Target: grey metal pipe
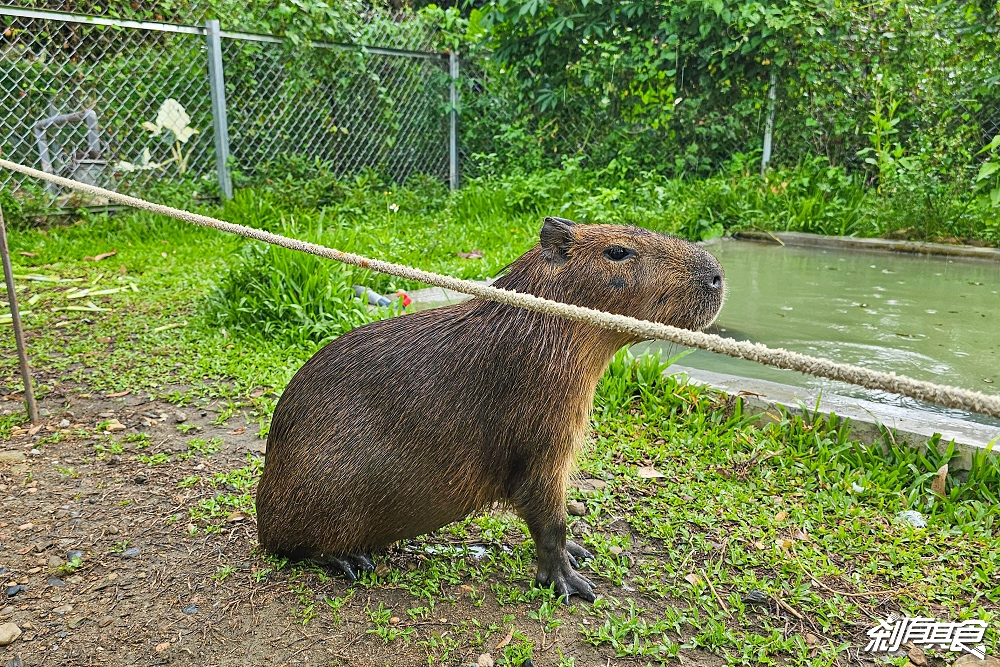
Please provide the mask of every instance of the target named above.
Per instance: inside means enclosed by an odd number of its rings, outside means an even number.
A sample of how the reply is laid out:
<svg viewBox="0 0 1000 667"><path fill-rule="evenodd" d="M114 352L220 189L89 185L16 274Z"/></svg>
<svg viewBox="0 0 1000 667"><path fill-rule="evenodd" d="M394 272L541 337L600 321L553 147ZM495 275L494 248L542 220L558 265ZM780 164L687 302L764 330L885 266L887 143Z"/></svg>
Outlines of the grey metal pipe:
<svg viewBox="0 0 1000 667"><path fill-rule="evenodd" d="M450 76L449 93L451 111L449 115L449 181L451 190L457 190L459 186L458 125L458 115L459 93L458 89L459 61L457 52L453 50L449 53L449 72Z"/></svg>
<svg viewBox="0 0 1000 667"><path fill-rule="evenodd" d="M33 392L30 369L27 358L23 332L15 290L12 266L10 258L2 207L0 205L0 258L3 268L11 312L16 345L24 388L25 406L32 424L39 423L39 416Z"/></svg>
<svg viewBox="0 0 1000 667"><path fill-rule="evenodd" d="M49 173L54 173L47 134L48 129L54 127L61 127L68 124L83 122L87 127L88 149L87 158L92 159L99 159L101 153L98 120L96 111L89 109L67 114L56 115L39 121L33 126L40 159L42 171ZM48 188L51 194L58 194L55 188L49 184Z"/></svg>

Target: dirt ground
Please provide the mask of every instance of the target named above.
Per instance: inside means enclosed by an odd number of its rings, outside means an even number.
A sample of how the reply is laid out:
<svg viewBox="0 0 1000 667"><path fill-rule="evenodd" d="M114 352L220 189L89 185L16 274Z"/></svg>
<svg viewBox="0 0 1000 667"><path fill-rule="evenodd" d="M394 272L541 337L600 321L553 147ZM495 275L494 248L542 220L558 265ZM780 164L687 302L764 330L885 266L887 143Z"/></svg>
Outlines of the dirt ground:
<svg viewBox="0 0 1000 667"><path fill-rule="evenodd" d="M263 442L252 428L214 425L219 406L182 407L132 394L114 397L89 394L85 388L58 386L39 405L47 413L39 430L18 429L0 450L6 450L0 465L0 578L7 595L0 599L0 624L14 622L23 634L0 652L6 665L360 665L411 665L476 663L483 652L499 658L514 626L520 640L533 642L535 665L575 664L580 667L647 664L645 660L621 659L580 641L579 624L588 622L578 607L559 607L553 616L565 622L548 635L528 604L501 605L489 594L477 604L468 592L489 582L456 581L450 596L455 601L435 606L432 618L413 619L404 612L421 602L403 589L354 587L354 593L334 615L323 604L326 598L340 602L350 589L342 579L308 571L293 580L288 569L263 573L266 563L255 551L256 533L252 517L235 511L219 533L191 532L189 509L221 493L219 488L202 482L182 489L179 481L247 467L248 456L262 456ZM186 452L191 437L222 439L218 453L151 465L138 460L127 435L149 434L148 452ZM370 609L393 608L392 628L413 631L408 640L387 642L372 631ZM99 424L112 429L125 451L95 458ZM482 638L447 644L448 630L467 629L471 618L482 626ZM723 661L709 652L682 649L681 664L716 665ZM399 549L387 559L391 567L421 568L420 557ZM303 584L322 612L303 625ZM20 409L18 394L0 399L0 409ZM602 593L615 593L612 583L596 578ZM184 412L184 434L178 428L178 412ZM663 602L641 601L648 610ZM528 588L528 573L521 582L509 582ZM78 568L67 559L80 557Z"/></svg>

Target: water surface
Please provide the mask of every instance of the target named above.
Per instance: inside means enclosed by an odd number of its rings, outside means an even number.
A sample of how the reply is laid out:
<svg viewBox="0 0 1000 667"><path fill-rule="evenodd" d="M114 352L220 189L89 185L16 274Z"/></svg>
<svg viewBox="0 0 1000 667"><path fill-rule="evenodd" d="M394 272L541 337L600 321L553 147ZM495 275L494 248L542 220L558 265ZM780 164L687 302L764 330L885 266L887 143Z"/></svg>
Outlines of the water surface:
<svg viewBox="0 0 1000 667"><path fill-rule="evenodd" d="M726 272L727 298L713 332L882 371L893 371L920 379L996 394L1000 388L1000 262L861 251L844 251L780 246L753 242L726 241L707 248L720 260ZM697 350L678 363L688 366L807 387L820 387L832 392L897 405L929 407L916 401ZM655 342L652 346L670 355L683 349L675 345ZM969 414L938 408L928 409L969 419ZM1000 421L976 418L991 424Z"/></svg>

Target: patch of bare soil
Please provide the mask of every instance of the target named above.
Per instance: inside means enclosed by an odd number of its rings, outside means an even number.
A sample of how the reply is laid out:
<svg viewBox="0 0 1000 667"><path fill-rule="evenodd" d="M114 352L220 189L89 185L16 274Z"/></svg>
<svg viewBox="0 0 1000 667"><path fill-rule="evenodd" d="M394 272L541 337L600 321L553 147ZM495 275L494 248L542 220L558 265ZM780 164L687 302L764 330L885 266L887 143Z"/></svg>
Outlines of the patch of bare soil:
<svg viewBox="0 0 1000 667"><path fill-rule="evenodd" d="M489 652L498 662L511 627L534 646L535 665L560 665L560 653L580 667L646 664L646 660L619 659L610 651L583 644L579 630L582 614L561 606L553 616L564 623L547 635L541 622L528 616L538 605L501 605L488 593L478 605L470 591L489 590L489 582L459 581L445 595L454 601L437 604L430 618L413 619L405 612L422 601L402 589L351 587L339 577L308 571L291 580L288 569L265 572L269 564L255 553L256 533L252 516L233 509L219 533L191 532L191 509L228 491L203 482L214 474L247 467L248 455L259 456L263 443L251 430L214 425L213 408L182 408L137 396L105 397L55 392L40 404L48 413L40 430L24 430L5 443L0 472L0 625L14 623L22 634L0 651L5 665L344 665L382 665L471 664ZM95 458L97 425L116 430L125 451ZM411 634L388 642L375 631L370 612L380 606L394 610L388 627ZM684 663L714 666L722 661L709 653L683 649ZM193 436L217 443L217 453L187 455ZM422 567L420 557L400 550L390 559L392 567ZM175 453L167 463L144 463L135 457L162 452ZM483 629L478 633L457 631L474 618ZM320 612L303 624L310 603ZM616 588L597 577L603 593ZM338 603L354 590L338 611L326 599ZM203 480L186 487L178 483L196 477ZM647 610L663 603L643 600ZM521 582L506 582L527 587L529 571ZM0 401L0 410L16 403Z"/></svg>

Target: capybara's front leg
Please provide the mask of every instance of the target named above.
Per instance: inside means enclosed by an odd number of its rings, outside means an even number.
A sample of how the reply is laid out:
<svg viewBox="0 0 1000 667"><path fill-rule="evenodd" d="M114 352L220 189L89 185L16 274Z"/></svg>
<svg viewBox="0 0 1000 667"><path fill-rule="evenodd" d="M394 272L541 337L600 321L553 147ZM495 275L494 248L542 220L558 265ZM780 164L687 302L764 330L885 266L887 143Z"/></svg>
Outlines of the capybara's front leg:
<svg viewBox="0 0 1000 667"><path fill-rule="evenodd" d="M538 559L537 582L542 587L553 586L556 595L568 602L571 595L576 595L591 603L596 599L594 583L575 571L574 567L579 565L579 561L592 557L588 551L566 539L567 528L565 508L565 493L563 489L555 491L547 489L527 494L517 505L518 512L526 522L535 544Z"/></svg>

